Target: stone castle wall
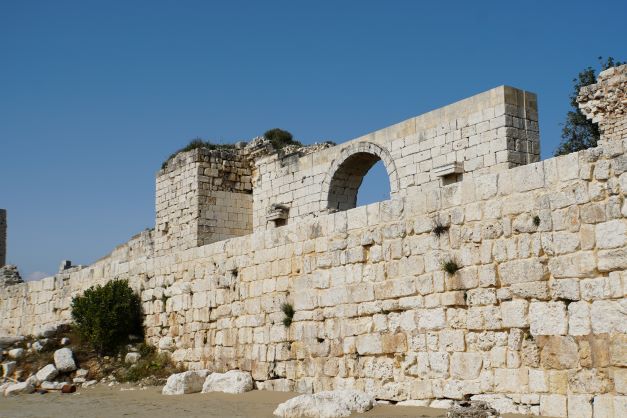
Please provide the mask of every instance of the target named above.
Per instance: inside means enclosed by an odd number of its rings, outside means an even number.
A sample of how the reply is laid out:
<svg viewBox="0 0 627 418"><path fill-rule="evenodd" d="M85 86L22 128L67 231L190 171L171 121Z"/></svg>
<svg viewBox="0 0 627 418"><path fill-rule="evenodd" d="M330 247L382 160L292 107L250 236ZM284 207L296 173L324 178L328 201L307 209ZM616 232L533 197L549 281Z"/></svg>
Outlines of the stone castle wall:
<svg viewBox="0 0 627 418"><path fill-rule="evenodd" d="M0 333L31 334L70 319L70 298L94 284L125 277L142 296L147 339L192 368L206 367L220 371L236 368L251 371L260 388L307 392L333 388L356 387L391 401L475 398L491 400L502 411L573 417L627 416L627 300L624 293L627 276L627 138L611 139L596 148L509 169L472 173L444 186L428 182L412 186L410 194L401 186L391 200L339 212L324 212L281 227L253 229L253 233L201 246L159 248L160 230L144 232L91 266L38 281L0 288ZM290 303L296 312L289 328L283 325L282 303ZM451 275L442 270L442 262L453 260L460 268ZM354 153L378 153L376 149L357 147ZM436 224L445 227L440 237L432 232Z"/></svg>

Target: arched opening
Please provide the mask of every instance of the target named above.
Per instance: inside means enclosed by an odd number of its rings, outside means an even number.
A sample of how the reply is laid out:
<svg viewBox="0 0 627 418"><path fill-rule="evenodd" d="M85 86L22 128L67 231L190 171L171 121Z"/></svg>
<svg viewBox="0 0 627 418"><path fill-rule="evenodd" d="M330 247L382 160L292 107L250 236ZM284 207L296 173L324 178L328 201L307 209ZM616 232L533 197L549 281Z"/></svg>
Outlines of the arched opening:
<svg viewBox="0 0 627 418"><path fill-rule="evenodd" d="M389 200L391 196L390 191L390 181L383 161L380 160L374 164L364 177L357 194L357 206L362 206L381 201Z"/></svg>
<svg viewBox="0 0 627 418"><path fill-rule="evenodd" d="M356 207L359 200L360 205L388 199L390 194L390 184L387 172L380 157L377 155L366 152L358 152L351 155L341 163L331 178L328 196L328 208L334 210L341 211L351 209ZM362 183L366 177L368 177L368 184L374 187L376 182L377 190L370 187L366 190L361 190ZM373 172L372 176L366 175L377 165L379 166ZM383 192L383 199L377 198L382 196L381 191L387 189L387 196ZM381 176L386 181L381 181Z"/></svg>

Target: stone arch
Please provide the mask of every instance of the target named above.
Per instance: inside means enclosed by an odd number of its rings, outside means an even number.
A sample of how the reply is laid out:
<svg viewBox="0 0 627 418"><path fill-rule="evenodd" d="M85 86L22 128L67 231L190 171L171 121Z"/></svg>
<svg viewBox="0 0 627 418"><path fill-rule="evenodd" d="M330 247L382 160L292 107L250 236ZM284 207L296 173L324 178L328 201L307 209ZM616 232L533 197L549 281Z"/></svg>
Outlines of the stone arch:
<svg viewBox="0 0 627 418"><path fill-rule="evenodd" d="M388 151L376 144L368 142L362 142L349 145L340 151L339 155L332 163L323 182L321 194L322 209L333 210L346 210L356 207L357 193L365 175L378 161L382 161L386 169L390 183L390 191L391 197L399 191L399 180L395 164Z"/></svg>

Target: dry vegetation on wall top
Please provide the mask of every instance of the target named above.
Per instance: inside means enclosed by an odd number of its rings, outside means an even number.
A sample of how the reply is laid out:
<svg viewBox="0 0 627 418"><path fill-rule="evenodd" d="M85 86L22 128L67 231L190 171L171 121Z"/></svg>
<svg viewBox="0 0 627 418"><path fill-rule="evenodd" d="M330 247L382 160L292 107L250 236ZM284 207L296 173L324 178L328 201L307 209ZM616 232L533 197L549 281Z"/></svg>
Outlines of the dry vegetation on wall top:
<svg viewBox="0 0 627 418"><path fill-rule="evenodd" d="M232 150L236 149L235 143L215 143L209 140L204 140L198 137L189 142L187 145L173 153L163 162L161 168L165 169L168 163L180 153L187 152L196 149L219 150ZM294 139L292 134L288 131L278 128L273 128L265 132L263 137L271 143L275 151L279 151L289 146L303 147L302 143ZM330 141L325 142L334 145L336 144Z"/></svg>

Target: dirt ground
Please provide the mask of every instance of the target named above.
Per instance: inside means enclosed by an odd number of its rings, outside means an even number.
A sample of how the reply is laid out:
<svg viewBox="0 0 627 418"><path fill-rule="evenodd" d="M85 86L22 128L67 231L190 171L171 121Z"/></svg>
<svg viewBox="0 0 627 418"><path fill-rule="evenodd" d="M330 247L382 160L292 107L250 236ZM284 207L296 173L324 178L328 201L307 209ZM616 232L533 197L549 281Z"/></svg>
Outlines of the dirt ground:
<svg viewBox="0 0 627 418"><path fill-rule="evenodd" d="M299 394L282 392L254 391L239 395L230 395L221 393L168 396L161 395L160 388L150 387L144 390L127 390L129 387L123 385L111 387L97 385L93 388L79 389L75 394L65 394L55 393L23 395L8 398L0 397L0 418L109 418L126 417L149 418L212 418L216 417L241 418L270 418L278 404ZM381 405L364 414L354 414L355 417L381 418L394 417L444 417L446 411L432 408L408 407Z"/></svg>

